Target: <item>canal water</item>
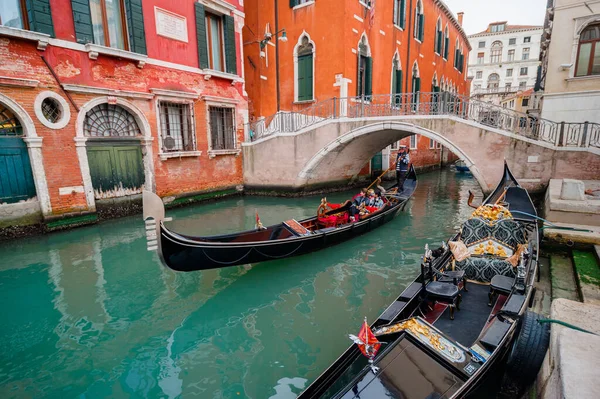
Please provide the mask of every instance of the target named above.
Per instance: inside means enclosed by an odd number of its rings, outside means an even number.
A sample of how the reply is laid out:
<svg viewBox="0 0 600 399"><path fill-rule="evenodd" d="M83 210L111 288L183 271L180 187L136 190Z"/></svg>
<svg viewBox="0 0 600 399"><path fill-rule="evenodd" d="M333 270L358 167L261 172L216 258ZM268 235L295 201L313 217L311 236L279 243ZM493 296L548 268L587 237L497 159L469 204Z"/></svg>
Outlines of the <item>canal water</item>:
<svg viewBox="0 0 600 399"><path fill-rule="evenodd" d="M125 218L75 230L0 244L0 398L136 398L293 398L314 379L350 344L348 333L357 334L364 316L373 321L419 272L419 258L426 243L435 246L452 234L470 213L467 203L468 189L480 192L475 179L446 170L420 175L419 185L406 211L385 226L356 239L316 253L280 261L184 274L176 273L162 267L155 252L147 252L141 216ZM265 225L291 218L300 219L315 214L320 197L292 198L240 197L168 211L174 230L191 234L218 234L253 228L255 209ZM351 192L328 195L329 202L342 202Z"/></svg>

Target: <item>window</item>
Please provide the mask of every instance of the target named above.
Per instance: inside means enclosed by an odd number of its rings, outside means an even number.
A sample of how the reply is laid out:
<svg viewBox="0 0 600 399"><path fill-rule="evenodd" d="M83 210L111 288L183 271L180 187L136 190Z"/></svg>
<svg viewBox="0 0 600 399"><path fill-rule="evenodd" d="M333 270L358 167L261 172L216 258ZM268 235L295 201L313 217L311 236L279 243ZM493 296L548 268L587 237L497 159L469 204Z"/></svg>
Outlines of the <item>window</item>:
<svg viewBox="0 0 600 399"><path fill-rule="evenodd" d="M512 84L510 83L506 83L505 86L505 90L506 92L510 92L511 90Z"/></svg>
<svg viewBox="0 0 600 399"><path fill-rule="evenodd" d="M482 79L482 71L477 71L476 74L476 79Z"/></svg>
<svg viewBox="0 0 600 399"><path fill-rule="evenodd" d="M90 0L90 10L92 25L94 43L103 46L116 48L124 50L129 50L128 38L126 34L125 13L124 5L122 0Z"/></svg>
<svg viewBox="0 0 600 399"><path fill-rule="evenodd" d="M520 76L527 76L528 74L528 67L521 67L520 70Z"/></svg>
<svg viewBox="0 0 600 399"><path fill-rule="evenodd" d="M424 20L423 5L421 0L418 0L415 10L415 17L414 34L414 38L422 42L424 35Z"/></svg>
<svg viewBox="0 0 600 399"><path fill-rule="evenodd" d="M505 30L505 24L494 24L496 25L491 25L491 31L492 33L501 32Z"/></svg>
<svg viewBox="0 0 600 399"><path fill-rule="evenodd" d="M416 135L412 135L411 137L410 135L410 149L417 149L418 142L417 141L417 137Z"/></svg>
<svg viewBox="0 0 600 399"><path fill-rule="evenodd" d="M520 90L524 90L526 88L527 82L525 81L521 81L523 82L519 82L519 88Z"/></svg>
<svg viewBox="0 0 600 399"><path fill-rule="evenodd" d="M577 62L575 76L600 75L600 24L595 24L587 27L581 33L579 40Z"/></svg>
<svg viewBox="0 0 600 399"><path fill-rule="evenodd" d="M490 62L493 63L500 63L502 60L502 51L503 47L502 42L498 41L495 41L492 45L491 49Z"/></svg>
<svg viewBox="0 0 600 399"><path fill-rule="evenodd" d="M21 0L3 0L0 3L0 25L15 28L24 29L28 29L27 20L23 16L27 14L24 12L23 3L25 3Z"/></svg>
<svg viewBox="0 0 600 399"><path fill-rule="evenodd" d="M434 149L436 145L436 143L433 139L429 139L429 149Z"/></svg>
<svg viewBox="0 0 600 399"><path fill-rule="evenodd" d="M162 152L195 151L195 140L193 126L193 108L191 103L180 103L161 101L159 103L159 110L162 145Z"/></svg>
<svg viewBox="0 0 600 399"><path fill-rule="evenodd" d="M420 100L420 86L421 82L420 75L418 67L418 65L415 60L412 72L412 82L413 104L413 110L416 111L418 104Z"/></svg>
<svg viewBox="0 0 600 399"><path fill-rule="evenodd" d="M394 8L393 23L403 29L405 29L406 21L406 0L394 0Z"/></svg>
<svg viewBox="0 0 600 399"><path fill-rule="evenodd" d="M522 105L523 107L527 107L529 103L529 97L525 97L527 98L523 98L522 101Z"/></svg>
<svg viewBox="0 0 600 399"><path fill-rule="evenodd" d="M510 38L509 41L509 45L516 45L516 38Z"/></svg>
<svg viewBox="0 0 600 399"><path fill-rule="evenodd" d="M209 106L210 126L211 148L213 150L228 150L235 149L235 133L234 108Z"/></svg>
<svg viewBox="0 0 600 399"><path fill-rule="evenodd" d="M397 141L393 143L392 143L390 148L393 150L397 150L399 147L399 143L401 142Z"/></svg>
<svg viewBox="0 0 600 399"><path fill-rule="evenodd" d="M524 37L523 43L529 43L531 42L531 38L529 35L528 37Z"/></svg>
<svg viewBox="0 0 600 399"><path fill-rule="evenodd" d="M313 100L313 87L314 65L314 48L307 35L304 35L301 39L300 43L296 48L297 63L296 67L297 81L297 101L308 101Z"/></svg>
<svg viewBox="0 0 600 399"><path fill-rule="evenodd" d="M515 50L513 49L509 50L508 49L508 54L507 61L509 62L514 61L515 55Z"/></svg>
<svg viewBox="0 0 600 399"><path fill-rule="evenodd" d="M485 46L486 42L484 41L480 41L478 44L478 48L485 48Z"/></svg>
<svg viewBox="0 0 600 399"><path fill-rule="evenodd" d="M475 85L475 89L476 91L480 90L482 86L480 84L476 84L478 85Z"/></svg>
<svg viewBox="0 0 600 399"><path fill-rule="evenodd" d="M529 59L530 49L531 48L523 48L522 56L522 60L527 60Z"/></svg>
<svg viewBox="0 0 600 399"><path fill-rule="evenodd" d="M438 18L438 20L436 26L436 34L434 52L440 55L442 54L443 42L443 38L442 23L441 18Z"/></svg>
<svg viewBox="0 0 600 399"><path fill-rule="evenodd" d="M497 73L493 73L489 75L488 80L488 89L490 89L492 91L497 91L497 90L499 86L500 77L499 76Z"/></svg>
<svg viewBox="0 0 600 399"><path fill-rule="evenodd" d="M209 60L209 68L215 70L224 72L224 56L223 35L222 18L213 14L206 13L206 24L207 40Z"/></svg>
<svg viewBox="0 0 600 399"><path fill-rule="evenodd" d="M449 30L447 24L445 29L444 42L443 57L446 61L448 59L449 49Z"/></svg>
<svg viewBox="0 0 600 399"><path fill-rule="evenodd" d="M392 104L396 105L400 105L402 101L402 96L401 98L402 90L403 76L400 64L400 60L398 54L395 54L392 65L392 94L393 92Z"/></svg>
<svg viewBox="0 0 600 399"><path fill-rule="evenodd" d="M315 1L313 0L290 0L290 7L294 7L301 4L309 3Z"/></svg>
<svg viewBox="0 0 600 399"><path fill-rule="evenodd" d="M484 62L484 53L478 53L477 58L477 64L483 64Z"/></svg>
<svg viewBox="0 0 600 399"><path fill-rule="evenodd" d="M437 142L436 141L436 146L435 144L436 149L440 149L442 148L441 143Z"/></svg>
<svg viewBox="0 0 600 399"><path fill-rule="evenodd" d="M513 69L507 69L506 72L506 77L512 77L513 75Z"/></svg>
<svg viewBox="0 0 600 399"><path fill-rule="evenodd" d="M366 96L368 101L372 93L372 59L369 55L369 49L366 36L363 36L359 45L358 58L358 71L357 92L357 96Z"/></svg>

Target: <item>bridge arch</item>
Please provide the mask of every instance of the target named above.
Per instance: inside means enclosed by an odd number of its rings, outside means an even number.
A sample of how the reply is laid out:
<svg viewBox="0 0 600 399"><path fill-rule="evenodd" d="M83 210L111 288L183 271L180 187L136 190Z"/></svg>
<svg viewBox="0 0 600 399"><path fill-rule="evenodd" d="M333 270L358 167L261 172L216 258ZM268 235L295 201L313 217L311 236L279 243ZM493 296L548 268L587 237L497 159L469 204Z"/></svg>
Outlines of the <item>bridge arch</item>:
<svg viewBox="0 0 600 399"><path fill-rule="evenodd" d="M454 143L439 133L411 123L403 122L380 122L363 126L352 130L338 137L326 145L313 156L303 167L297 177L294 186L303 187L319 184L326 181L331 181L333 177L343 176L347 179L356 179L363 166L377 153L389 145L404 138L415 134L425 136L438 142L451 151L467 164L475 178L483 189L487 190L488 186L482 174L472 158L464 151Z"/></svg>

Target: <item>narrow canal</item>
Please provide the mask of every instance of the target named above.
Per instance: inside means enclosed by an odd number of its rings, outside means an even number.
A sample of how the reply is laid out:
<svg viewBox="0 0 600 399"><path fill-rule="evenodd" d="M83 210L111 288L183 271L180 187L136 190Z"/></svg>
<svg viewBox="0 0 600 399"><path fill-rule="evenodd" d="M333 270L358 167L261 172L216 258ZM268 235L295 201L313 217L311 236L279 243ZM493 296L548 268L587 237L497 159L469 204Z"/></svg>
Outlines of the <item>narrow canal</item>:
<svg viewBox="0 0 600 399"><path fill-rule="evenodd" d="M373 320L417 274L424 243L436 245L448 237L471 212L466 203L469 189L480 191L475 179L446 170L420 175L419 186L406 211L390 223L366 235L333 248L287 260L186 274L174 273L162 267L155 253L147 252L141 215L65 232L0 244L0 397L99 398L165 398L186 397L209 398L293 398L350 344L346 334L357 333L364 315ZM265 226L292 217L299 219L315 214L320 197L285 198L239 197L167 212L175 218L171 225L180 233L213 234L252 228L257 209ZM353 193L329 194L329 202L340 202Z"/></svg>

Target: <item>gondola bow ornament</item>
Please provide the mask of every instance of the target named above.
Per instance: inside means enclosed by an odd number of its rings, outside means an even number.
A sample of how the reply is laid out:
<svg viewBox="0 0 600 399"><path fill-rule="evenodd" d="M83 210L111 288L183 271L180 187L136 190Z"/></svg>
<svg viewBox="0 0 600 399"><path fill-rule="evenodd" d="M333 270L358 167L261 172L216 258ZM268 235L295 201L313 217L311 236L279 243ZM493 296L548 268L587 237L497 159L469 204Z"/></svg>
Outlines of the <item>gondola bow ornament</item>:
<svg viewBox="0 0 600 399"><path fill-rule="evenodd" d="M374 359L382 344L377 339L371 330L369 326L365 317L363 324L359 332L358 336L352 335L354 334L349 334L349 338L356 344L363 355L369 359L370 366L374 374L378 371L378 368L372 365Z"/></svg>

